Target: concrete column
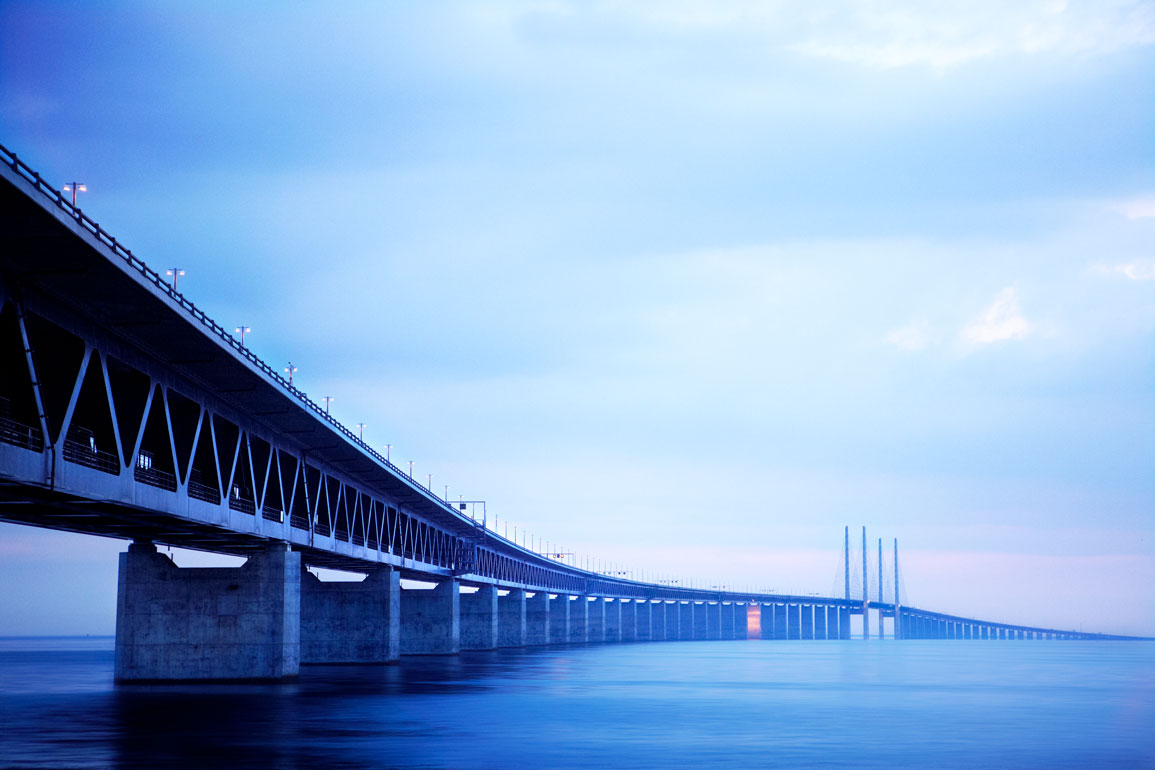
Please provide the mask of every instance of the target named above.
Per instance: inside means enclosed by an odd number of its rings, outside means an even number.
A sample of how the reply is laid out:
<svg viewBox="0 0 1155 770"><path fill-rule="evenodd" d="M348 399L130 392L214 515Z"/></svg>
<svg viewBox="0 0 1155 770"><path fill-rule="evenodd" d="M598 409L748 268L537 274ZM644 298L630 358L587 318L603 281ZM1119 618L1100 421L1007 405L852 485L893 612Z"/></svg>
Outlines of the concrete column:
<svg viewBox="0 0 1155 770"><path fill-rule="evenodd" d="M827 637L827 606L815 606L813 609L813 638L817 640L825 640Z"/></svg>
<svg viewBox="0 0 1155 770"><path fill-rule="evenodd" d="M787 605L787 639L796 640L800 638L800 606L795 604Z"/></svg>
<svg viewBox="0 0 1155 770"><path fill-rule="evenodd" d="M748 611L749 605L745 604L735 604L734 607L734 639L746 640L748 637Z"/></svg>
<svg viewBox="0 0 1155 770"><path fill-rule="evenodd" d="M708 638L709 628L706 603L699 603L691 602L690 605L684 605L690 609L690 634L689 639L698 640L704 640Z"/></svg>
<svg viewBox="0 0 1155 770"><path fill-rule="evenodd" d="M605 632L604 637L606 642L618 642L622 641L622 630L623 610L629 605L624 603L622 599L611 600L603 599L605 619Z"/></svg>
<svg viewBox="0 0 1155 770"><path fill-rule="evenodd" d="M850 612L848 607L839 607L837 612L838 618L838 639L843 640L849 640L851 627L850 618Z"/></svg>
<svg viewBox="0 0 1155 770"><path fill-rule="evenodd" d="M719 602L718 606L719 618L719 638L723 640L731 640L735 638L735 615L736 605L733 603L724 604Z"/></svg>
<svg viewBox="0 0 1155 770"><path fill-rule="evenodd" d="M588 641L589 602L587 596L579 595L571 600L569 606L569 642L582 643Z"/></svg>
<svg viewBox="0 0 1155 770"><path fill-rule="evenodd" d="M568 643L570 639L570 609L571 601L569 596L565 594L559 594L550 599L549 626L549 637L552 644Z"/></svg>
<svg viewBox="0 0 1155 770"><path fill-rule="evenodd" d="M643 599L632 602L634 606L635 622L635 639L639 641L647 641L654 638L652 633L653 617L653 604L648 600Z"/></svg>
<svg viewBox="0 0 1155 770"><path fill-rule="evenodd" d="M150 543L133 543L119 558L114 676L119 681L201 679L277 679L298 676L300 657L301 554L289 551L285 544L275 544L237 568L178 568Z"/></svg>
<svg viewBox="0 0 1155 770"><path fill-rule="evenodd" d="M461 593L459 598L460 650L487 650L496 648L498 637L498 592L494 585L483 585L475 593Z"/></svg>
<svg viewBox="0 0 1155 770"><path fill-rule="evenodd" d="M510 589L506 595L498 597L498 646L505 647L520 647L527 645L527 605L525 591L520 589Z"/></svg>
<svg viewBox="0 0 1155 770"><path fill-rule="evenodd" d="M984 640L989 639L989 628L986 626L980 626L980 638Z"/></svg>
<svg viewBox="0 0 1155 770"><path fill-rule="evenodd" d="M665 605L664 601L650 602L651 620L651 639L657 641L666 640L665 621Z"/></svg>
<svg viewBox="0 0 1155 770"><path fill-rule="evenodd" d="M788 631L789 627L788 620L788 604L774 604L774 638L784 640L789 638Z"/></svg>
<svg viewBox="0 0 1155 770"><path fill-rule="evenodd" d="M760 637L764 640L771 640L775 639L775 605L771 604L761 604L758 608L760 616Z"/></svg>
<svg viewBox="0 0 1155 770"><path fill-rule="evenodd" d="M607 599L599 597L587 602L587 641L594 642L606 642L606 621Z"/></svg>
<svg viewBox="0 0 1155 770"><path fill-rule="evenodd" d="M620 606L621 619L619 640L625 642L637 640L638 612L639 602L635 600L632 601L619 599L616 603Z"/></svg>
<svg viewBox="0 0 1155 770"><path fill-rule="evenodd" d="M300 660L301 664L340 663L376 664L396 661L400 654L400 573L390 567L379 567L359 582L341 581L324 582L308 571L302 571L300 597Z"/></svg>
<svg viewBox="0 0 1155 770"><path fill-rule="evenodd" d="M707 613L707 639L714 640L722 639L722 605L720 601L715 603L708 603L705 605Z"/></svg>
<svg viewBox="0 0 1155 770"><path fill-rule="evenodd" d="M814 613L815 609L813 605L803 605L800 609L800 639L812 640L815 638L814 631L815 622L814 621Z"/></svg>
<svg viewBox="0 0 1155 770"><path fill-rule="evenodd" d="M460 625L459 616L460 608L459 585L457 579L445 579L433 589L403 589L401 599L401 654L406 655L423 655L456 654L460 649Z"/></svg>
<svg viewBox="0 0 1155 770"><path fill-rule="evenodd" d="M532 596L526 598L526 646L538 646L550 644L551 639L550 630L550 615L551 603L548 591L538 591Z"/></svg>
<svg viewBox="0 0 1155 770"><path fill-rule="evenodd" d="M681 606L680 602L673 602L664 604L665 618L665 638L668 640L678 640L680 637L681 619Z"/></svg>

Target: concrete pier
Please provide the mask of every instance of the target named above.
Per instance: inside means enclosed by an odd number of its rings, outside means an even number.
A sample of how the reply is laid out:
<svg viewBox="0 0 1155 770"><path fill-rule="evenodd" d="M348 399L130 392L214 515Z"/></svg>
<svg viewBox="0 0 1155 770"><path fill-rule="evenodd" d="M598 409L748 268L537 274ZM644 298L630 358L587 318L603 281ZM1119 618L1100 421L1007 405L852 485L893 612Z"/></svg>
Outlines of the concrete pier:
<svg viewBox="0 0 1155 770"><path fill-rule="evenodd" d="M550 644L568 643L570 638L570 597L564 593L550 597L549 626Z"/></svg>
<svg viewBox="0 0 1155 770"><path fill-rule="evenodd" d="M605 598L598 597L587 601L587 642L606 642L606 616L607 602Z"/></svg>
<svg viewBox="0 0 1155 770"><path fill-rule="evenodd" d="M784 604L774 604L774 638L782 640L789 639L788 628L788 605Z"/></svg>
<svg viewBox="0 0 1155 770"><path fill-rule="evenodd" d="M814 639L819 640L823 640L827 639L827 614L828 608L825 606L814 606L814 624L813 628L814 634Z"/></svg>
<svg viewBox="0 0 1155 770"><path fill-rule="evenodd" d="M707 619L707 628L706 639L713 640L717 640L722 638L721 626L722 622L722 606L721 602L705 603Z"/></svg>
<svg viewBox="0 0 1155 770"><path fill-rule="evenodd" d="M322 581L310 572L302 571L300 598L300 663L305 664L338 663L376 664L396 661L400 654L400 574L389 567L381 567L367 575L362 581Z"/></svg>
<svg viewBox="0 0 1155 770"><path fill-rule="evenodd" d="M639 601L635 600L619 600L615 603L619 604L621 616L620 631L620 640L624 642L633 641L637 640L637 630Z"/></svg>
<svg viewBox="0 0 1155 770"><path fill-rule="evenodd" d="M635 639L639 641L648 641L654 639L653 630L653 603L648 600L643 599L632 602L635 608Z"/></svg>
<svg viewBox="0 0 1155 770"><path fill-rule="evenodd" d="M668 640L682 640L692 638L692 619L688 606L679 601L666 604L666 631Z"/></svg>
<svg viewBox="0 0 1155 770"><path fill-rule="evenodd" d="M150 543L133 543L119 559L115 656L115 678L120 681L202 679L279 679L298 675L300 658L300 614L301 576L300 555L279 544L249 558L243 566L235 568L178 568Z"/></svg>
<svg viewBox="0 0 1155 770"><path fill-rule="evenodd" d="M803 605L800 609L800 638L806 640L810 640L814 639L814 619L815 609L813 605Z"/></svg>
<svg viewBox="0 0 1155 770"><path fill-rule="evenodd" d="M775 639L775 604L762 604L759 606L760 618L760 638L766 640L771 640Z"/></svg>
<svg viewBox="0 0 1155 770"><path fill-rule="evenodd" d="M719 638L723 640L728 640L736 638L735 633L735 619L736 605L732 603L727 604L719 603Z"/></svg>
<svg viewBox="0 0 1155 770"><path fill-rule="evenodd" d="M588 641L588 624L589 604L588 597L581 595L573 598L569 604L569 642L582 643Z"/></svg>
<svg viewBox="0 0 1155 770"><path fill-rule="evenodd" d="M548 645L551 640L550 616L551 602L548 592L538 591L532 596L526 596L526 646L532 646Z"/></svg>
<svg viewBox="0 0 1155 770"><path fill-rule="evenodd" d="M744 640L748 639L748 611L749 605L745 604L734 604L734 631L733 638Z"/></svg>
<svg viewBox="0 0 1155 770"><path fill-rule="evenodd" d="M459 598L459 585L457 579L446 579L432 589L403 589L401 597L401 654L406 655L431 655L454 654L460 651Z"/></svg>
<svg viewBox="0 0 1155 770"><path fill-rule="evenodd" d="M629 606L620 599L613 600L601 599L604 610L604 640L608 642L619 642L623 640L622 629L622 618L624 606Z"/></svg>
<svg viewBox="0 0 1155 770"><path fill-rule="evenodd" d="M667 604L663 601L659 601L650 603L651 617L651 639L655 641L660 641L668 639L666 626L667 620Z"/></svg>
<svg viewBox="0 0 1155 770"><path fill-rule="evenodd" d="M801 638L800 613L801 607L795 604L787 605L787 639L796 640Z"/></svg>
<svg viewBox="0 0 1155 770"><path fill-rule="evenodd" d="M504 596L498 596L498 636L497 643L499 647L520 647L526 645L527 635L527 620L526 591L519 589L512 589Z"/></svg>
<svg viewBox="0 0 1155 770"><path fill-rule="evenodd" d="M698 640L704 640L708 638L709 631L708 616L708 604L691 602L687 607L690 609L690 632L689 639Z"/></svg>
<svg viewBox="0 0 1155 770"><path fill-rule="evenodd" d="M838 620L838 639L843 640L849 640L851 629L849 608L845 607L839 607L837 612Z"/></svg>
<svg viewBox="0 0 1155 770"><path fill-rule="evenodd" d="M461 593L459 598L460 650L482 650L495 649L498 644L498 592L494 585L483 585L474 593Z"/></svg>
<svg viewBox="0 0 1155 770"><path fill-rule="evenodd" d="M679 602L679 640L691 640L695 639L694 626L694 616L697 605L692 602Z"/></svg>

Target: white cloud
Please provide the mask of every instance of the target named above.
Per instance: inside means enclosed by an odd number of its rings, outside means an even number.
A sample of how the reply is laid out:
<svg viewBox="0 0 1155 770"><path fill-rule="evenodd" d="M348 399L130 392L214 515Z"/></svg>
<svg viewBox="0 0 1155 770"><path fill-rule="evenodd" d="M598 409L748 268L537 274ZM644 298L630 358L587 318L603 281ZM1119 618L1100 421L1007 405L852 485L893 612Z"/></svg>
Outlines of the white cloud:
<svg viewBox="0 0 1155 770"><path fill-rule="evenodd" d="M1116 206L1117 210L1123 213L1128 219L1132 220L1150 218L1155 218L1155 197L1149 197L1147 198L1139 198L1124 202Z"/></svg>
<svg viewBox="0 0 1155 770"><path fill-rule="evenodd" d="M1113 270L1124 275L1131 280L1140 281L1155 279L1155 259L1142 260L1138 259L1124 264L1114 266Z"/></svg>
<svg viewBox="0 0 1155 770"><path fill-rule="evenodd" d="M938 335L934 328L924 321L914 321L906 325L891 331L885 337L886 342L903 350L914 352L922 351L938 342Z"/></svg>
<svg viewBox="0 0 1155 770"><path fill-rule="evenodd" d="M977 345L989 344L1006 340L1023 339L1034 329L1034 325L1023 316L1020 309L1017 291L1011 286L1001 291L992 304L985 309L961 331L961 336L965 342Z"/></svg>
<svg viewBox="0 0 1155 770"><path fill-rule="evenodd" d="M833 29L808 38L790 47L802 54L882 69L923 65L942 72L978 59L996 56L1050 54L1073 56L1100 55L1123 49L1155 43L1155 5L1131 0L1091 3L1071 3L1043 0L1018 4L970 2L944 3L891 3L882 8L874 4L853 4L823 19ZM842 23L832 25L834 18Z"/></svg>

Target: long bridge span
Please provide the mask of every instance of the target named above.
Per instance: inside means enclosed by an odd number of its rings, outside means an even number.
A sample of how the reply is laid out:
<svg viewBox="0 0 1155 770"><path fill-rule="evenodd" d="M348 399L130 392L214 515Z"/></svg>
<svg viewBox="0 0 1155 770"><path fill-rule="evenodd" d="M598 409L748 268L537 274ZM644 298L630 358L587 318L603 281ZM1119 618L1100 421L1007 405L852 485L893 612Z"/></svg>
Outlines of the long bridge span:
<svg viewBox="0 0 1155 770"><path fill-rule="evenodd" d="M698 589L639 581L578 568L501 537L389 462L230 334L9 150L0 148L0 521L132 540L120 563L117 610L116 677L124 680L292 677L301 663L388 662L403 654L450 654L466 649L597 641L748 638L752 615L766 639L850 639L851 615L893 618L896 638L1124 638L963 618L866 598L802 596ZM156 543L247 557L240 568L178 568L156 549ZM307 566L367 574L362 583L320 582ZM437 584L434 589L401 588L401 577Z"/></svg>

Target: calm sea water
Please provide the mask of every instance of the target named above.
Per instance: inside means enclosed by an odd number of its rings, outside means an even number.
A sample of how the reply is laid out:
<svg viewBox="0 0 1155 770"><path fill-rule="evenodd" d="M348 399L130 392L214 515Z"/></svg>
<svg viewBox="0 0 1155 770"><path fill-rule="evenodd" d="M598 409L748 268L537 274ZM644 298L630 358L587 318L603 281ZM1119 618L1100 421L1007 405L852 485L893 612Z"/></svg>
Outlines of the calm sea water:
<svg viewBox="0 0 1155 770"><path fill-rule="evenodd" d="M918 641L786 642L759 641L647 643L465 653L457 657L406 659L399 665L306 667L296 683L280 685L113 686L112 639L0 639L0 767L259 768L463 767L759 767L1076 768L1099 767L1155 768L1155 643Z"/></svg>

